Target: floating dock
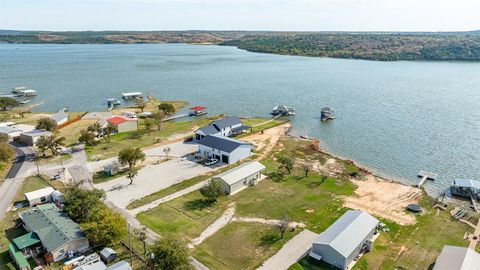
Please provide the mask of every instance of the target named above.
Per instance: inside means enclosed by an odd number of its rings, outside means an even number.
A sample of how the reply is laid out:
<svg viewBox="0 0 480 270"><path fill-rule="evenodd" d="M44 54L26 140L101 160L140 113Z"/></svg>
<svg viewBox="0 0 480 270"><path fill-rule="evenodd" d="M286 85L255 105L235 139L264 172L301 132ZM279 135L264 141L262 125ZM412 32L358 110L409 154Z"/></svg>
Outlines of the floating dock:
<svg viewBox="0 0 480 270"><path fill-rule="evenodd" d="M417 187L419 188L428 180L432 180L432 181L436 179L438 175L438 174L426 171L420 171L417 176L422 179L417 183Z"/></svg>

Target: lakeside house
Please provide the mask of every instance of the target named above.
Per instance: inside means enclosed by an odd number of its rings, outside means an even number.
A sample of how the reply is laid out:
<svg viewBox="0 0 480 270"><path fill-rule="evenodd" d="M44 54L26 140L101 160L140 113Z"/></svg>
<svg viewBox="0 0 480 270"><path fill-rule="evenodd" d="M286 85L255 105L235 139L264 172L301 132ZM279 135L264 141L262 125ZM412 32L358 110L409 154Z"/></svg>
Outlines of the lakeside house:
<svg viewBox="0 0 480 270"><path fill-rule="evenodd" d="M65 123L69 120L69 116L63 109L55 114L49 117L51 119L55 121L57 126L61 125Z"/></svg>
<svg viewBox="0 0 480 270"><path fill-rule="evenodd" d="M227 137L231 136L236 135L245 131L250 127L242 124L240 118L236 117L227 117L211 122L210 124L200 128L195 131L195 139L200 140L205 137L211 135L227 136Z"/></svg>
<svg viewBox="0 0 480 270"><path fill-rule="evenodd" d="M451 269L460 270L467 270L480 269L480 253L479 253L472 249L465 247L450 246L446 245L448 246L444 246L434 265L433 270L453 270Z"/></svg>
<svg viewBox="0 0 480 270"><path fill-rule="evenodd" d="M130 118L125 116L115 115L115 116L108 118L105 123L104 126L108 123L114 126L115 130L116 133L120 133L134 131L138 130L138 119L136 118Z"/></svg>
<svg viewBox="0 0 480 270"><path fill-rule="evenodd" d="M313 243L309 256L317 260L325 262L339 269L349 269L351 265L355 262L360 255L371 250L373 243L373 237L377 234L376 229L379 224L378 220L366 212L358 210L349 210L316 238Z"/></svg>
<svg viewBox="0 0 480 270"><path fill-rule="evenodd" d="M238 140L222 136L216 135L209 135L197 141L199 149L198 154L204 158L213 158L227 164L232 164L243 159L250 157L252 153L252 144Z"/></svg>
<svg viewBox="0 0 480 270"><path fill-rule="evenodd" d="M34 253L40 254L46 252L47 254L45 257L47 262L56 262L68 257L69 253L74 253L81 252L89 248L89 242L79 225L72 220L56 206L50 203L38 206L20 213L19 216L22 222L23 227L29 232L19 237L15 238L12 242L15 248L22 251L23 256L29 257Z"/></svg>
<svg viewBox="0 0 480 270"><path fill-rule="evenodd" d="M38 130L36 129L31 131L22 133L20 136L19 140L22 144L23 143L28 146L34 146L40 137L45 136L43 137L48 137L52 135L52 132L43 130Z"/></svg>
<svg viewBox="0 0 480 270"><path fill-rule="evenodd" d="M257 161L251 161L236 167L213 177L212 178L213 181L217 181L222 186L223 190L226 195L232 195L240 191L249 186L254 186L261 178L261 174L266 169L264 165Z"/></svg>

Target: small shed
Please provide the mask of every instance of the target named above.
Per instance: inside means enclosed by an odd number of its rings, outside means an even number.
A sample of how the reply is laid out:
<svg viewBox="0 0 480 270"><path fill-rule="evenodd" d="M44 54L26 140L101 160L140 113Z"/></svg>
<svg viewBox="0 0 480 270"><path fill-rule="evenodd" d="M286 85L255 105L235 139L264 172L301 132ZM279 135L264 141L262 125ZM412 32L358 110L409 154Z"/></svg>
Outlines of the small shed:
<svg viewBox="0 0 480 270"><path fill-rule="evenodd" d="M52 201L52 194L55 190L51 187L47 187L41 189L30 192L24 193L25 197L28 201L30 206L36 206L34 205L50 202Z"/></svg>
<svg viewBox="0 0 480 270"><path fill-rule="evenodd" d="M65 198L63 194L59 191L58 190L54 190L51 195L52 202L60 204L63 204L65 202Z"/></svg>
<svg viewBox="0 0 480 270"><path fill-rule="evenodd" d="M29 146L34 146L38 139L43 136L47 137L52 135L52 133L48 131L40 130L33 130L31 131L22 133L20 136L20 137L19 141Z"/></svg>
<svg viewBox="0 0 480 270"><path fill-rule="evenodd" d="M106 247L100 251L100 256L101 260L107 264L108 264L114 260L117 256L117 252L112 249L113 248Z"/></svg>
<svg viewBox="0 0 480 270"><path fill-rule="evenodd" d="M69 119L69 115L62 110L51 116L50 115L50 119L54 120L56 122L57 126L66 123Z"/></svg>
<svg viewBox="0 0 480 270"><path fill-rule="evenodd" d="M216 181L222 185L225 194L230 195L234 194L240 191L249 186L252 186L257 184L261 177L261 173L265 170L265 166L257 161L252 161L241 165L216 176L211 179Z"/></svg>
<svg viewBox="0 0 480 270"><path fill-rule="evenodd" d="M106 268L105 270L132 270L132 268L129 263L125 262L127 261L122 260Z"/></svg>

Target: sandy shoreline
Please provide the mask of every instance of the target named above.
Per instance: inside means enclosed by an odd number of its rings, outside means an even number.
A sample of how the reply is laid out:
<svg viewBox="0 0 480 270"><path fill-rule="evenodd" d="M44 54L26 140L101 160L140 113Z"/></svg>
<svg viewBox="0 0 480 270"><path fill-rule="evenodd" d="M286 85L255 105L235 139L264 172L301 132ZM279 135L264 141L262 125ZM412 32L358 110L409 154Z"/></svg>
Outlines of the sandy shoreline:
<svg viewBox="0 0 480 270"><path fill-rule="evenodd" d="M337 173L336 167L343 166L339 164L337 160L344 161L356 166L364 177L361 180L353 177L348 178L356 187L354 196L343 196L344 207L366 211L377 216L393 221L401 225L410 225L416 223L416 217L412 214L404 210L410 204L416 204L424 194L423 190L402 182L377 175L368 168L360 165L351 159L347 159L320 149L319 152L330 157L324 165L316 164L317 171L321 171L333 174ZM287 132L287 136L295 139L306 140L292 135Z"/></svg>

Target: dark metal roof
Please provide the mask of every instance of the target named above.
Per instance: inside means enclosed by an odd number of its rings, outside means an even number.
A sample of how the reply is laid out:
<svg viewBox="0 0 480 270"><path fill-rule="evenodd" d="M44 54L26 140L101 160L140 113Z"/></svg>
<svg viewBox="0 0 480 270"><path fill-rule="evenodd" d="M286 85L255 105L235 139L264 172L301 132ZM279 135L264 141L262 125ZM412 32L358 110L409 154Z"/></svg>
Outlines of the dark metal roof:
<svg viewBox="0 0 480 270"><path fill-rule="evenodd" d="M213 122L209 125L213 125L220 129L225 129L223 128L229 127L235 125L241 124L240 118L236 117L225 117L227 118L220 119Z"/></svg>
<svg viewBox="0 0 480 270"><path fill-rule="evenodd" d="M210 135L215 134L221 131L214 126L212 125L208 125L206 126L205 126L201 128L198 129L202 132L203 132L204 135Z"/></svg>
<svg viewBox="0 0 480 270"><path fill-rule="evenodd" d="M196 142L199 144L226 152L230 153L242 145L252 145L249 143L230 138L222 136L214 135L209 135Z"/></svg>

